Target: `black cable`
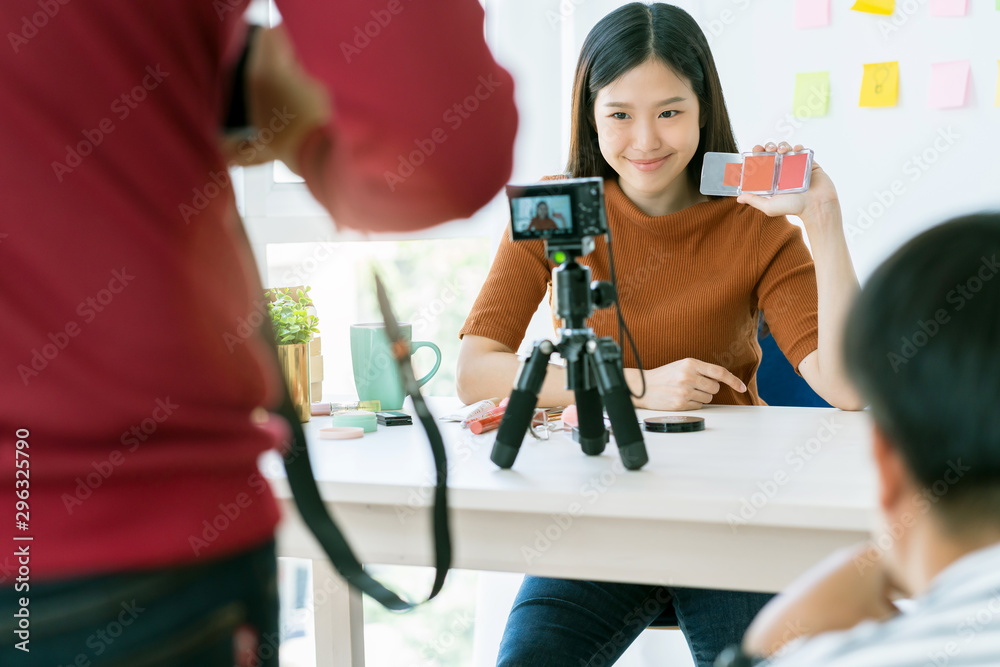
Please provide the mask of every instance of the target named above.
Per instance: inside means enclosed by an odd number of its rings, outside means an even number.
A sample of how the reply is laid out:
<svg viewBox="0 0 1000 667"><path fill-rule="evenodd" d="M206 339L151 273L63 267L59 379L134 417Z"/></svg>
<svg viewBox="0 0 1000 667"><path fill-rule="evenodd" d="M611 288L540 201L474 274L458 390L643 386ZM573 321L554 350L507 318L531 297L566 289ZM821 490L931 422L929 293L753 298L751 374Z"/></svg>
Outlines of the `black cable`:
<svg viewBox="0 0 1000 667"><path fill-rule="evenodd" d="M642 391L637 395L633 393L631 387L629 387L629 392L631 396L638 399L643 397L646 392L646 383L642 363L635 344L622 315L619 299L617 283L613 257L612 235L609 223L607 232L609 261L611 280L614 291L614 303L619 324L619 344L623 347L626 337L630 348L635 358L642 384Z"/></svg>

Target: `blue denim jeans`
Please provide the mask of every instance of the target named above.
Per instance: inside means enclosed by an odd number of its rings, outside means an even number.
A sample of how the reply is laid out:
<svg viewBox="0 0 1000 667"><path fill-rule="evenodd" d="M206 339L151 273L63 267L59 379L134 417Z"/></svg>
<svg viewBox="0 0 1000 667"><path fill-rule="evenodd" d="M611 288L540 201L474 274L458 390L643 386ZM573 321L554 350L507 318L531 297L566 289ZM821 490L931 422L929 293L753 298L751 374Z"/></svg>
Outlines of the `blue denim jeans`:
<svg viewBox="0 0 1000 667"><path fill-rule="evenodd" d="M602 667L613 664L644 629L657 619L680 626L698 667L711 667L717 655L727 646L738 643L754 616L774 596L769 593L749 593L704 589L566 580L526 576L508 618L498 657L498 667Z"/></svg>
<svg viewBox="0 0 1000 667"><path fill-rule="evenodd" d="M30 583L30 592L16 592L12 587L0 588L0 631L5 639L0 647L0 666L58 667L84 665L118 667L235 667L256 655L259 667L278 667L278 608L274 541L266 544L228 558L189 566L144 572L124 573L45 583ZM18 639L11 624L18 597L29 596L29 654L15 648ZM244 643L243 661L238 659L233 646Z"/></svg>

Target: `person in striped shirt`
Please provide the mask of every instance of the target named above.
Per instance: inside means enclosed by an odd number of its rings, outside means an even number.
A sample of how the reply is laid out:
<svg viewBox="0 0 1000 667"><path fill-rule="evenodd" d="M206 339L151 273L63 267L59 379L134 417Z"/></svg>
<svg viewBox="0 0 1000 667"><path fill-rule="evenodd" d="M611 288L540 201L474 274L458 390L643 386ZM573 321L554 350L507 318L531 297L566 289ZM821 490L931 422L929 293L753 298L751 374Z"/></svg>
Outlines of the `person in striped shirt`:
<svg viewBox="0 0 1000 667"><path fill-rule="evenodd" d="M871 406L881 525L866 543L833 555L796 582L761 611L744 637L743 653L768 657L768 667L877 667L900 666L956 667L1000 665L1000 261L1000 211L960 217L923 233L903 246L873 274L853 307L846 324L845 353L848 372Z"/></svg>

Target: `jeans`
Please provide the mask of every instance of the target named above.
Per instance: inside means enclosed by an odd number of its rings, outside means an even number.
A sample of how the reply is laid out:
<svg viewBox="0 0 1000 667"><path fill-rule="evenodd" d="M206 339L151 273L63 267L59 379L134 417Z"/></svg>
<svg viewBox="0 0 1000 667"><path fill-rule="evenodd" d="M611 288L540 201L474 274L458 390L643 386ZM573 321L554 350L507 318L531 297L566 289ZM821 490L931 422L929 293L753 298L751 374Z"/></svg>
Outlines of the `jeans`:
<svg viewBox="0 0 1000 667"><path fill-rule="evenodd" d="M774 596L769 593L751 593L689 588L566 580L526 576L508 618L498 657L498 667L602 667L613 664L644 629L664 612L683 631L697 667L711 667L717 655L727 646L738 643L754 616Z"/></svg>
<svg viewBox="0 0 1000 667"><path fill-rule="evenodd" d="M274 541L240 554L208 563L145 572L123 573L44 583L31 583L29 592L17 592L10 587L0 589L0 631L5 639L0 648L0 665L24 665L54 667L85 665L116 667L231 667L247 664L256 655L259 667L278 667L278 608ZM21 639L15 635L18 597L30 597L29 654L14 647ZM243 648L238 657L235 645Z"/></svg>

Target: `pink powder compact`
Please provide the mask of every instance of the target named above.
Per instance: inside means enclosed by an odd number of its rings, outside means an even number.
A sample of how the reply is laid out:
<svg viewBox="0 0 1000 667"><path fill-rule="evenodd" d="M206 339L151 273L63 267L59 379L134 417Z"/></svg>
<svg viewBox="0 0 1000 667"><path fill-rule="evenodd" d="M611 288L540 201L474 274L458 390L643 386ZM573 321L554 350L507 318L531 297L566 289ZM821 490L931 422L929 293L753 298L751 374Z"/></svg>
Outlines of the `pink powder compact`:
<svg viewBox="0 0 1000 667"><path fill-rule="evenodd" d="M737 196L744 192L763 195L769 195L804 192L808 190L814 153L810 148L799 151L792 151L782 154L775 152L724 153L710 152L705 154L702 168L700 192L706 195Z"/></svg>

